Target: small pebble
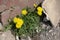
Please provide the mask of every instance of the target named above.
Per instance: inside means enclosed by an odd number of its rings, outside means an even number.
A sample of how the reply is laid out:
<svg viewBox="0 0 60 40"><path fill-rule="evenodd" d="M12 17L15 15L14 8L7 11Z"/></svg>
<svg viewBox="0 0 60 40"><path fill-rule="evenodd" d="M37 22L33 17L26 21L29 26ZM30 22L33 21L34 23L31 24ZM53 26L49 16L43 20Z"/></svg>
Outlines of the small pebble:
<svg viewBox="0 0 60 40"><path fill-rule="evenodd" d="M52 30L48 31L50 32L54 31Z"/></svg>

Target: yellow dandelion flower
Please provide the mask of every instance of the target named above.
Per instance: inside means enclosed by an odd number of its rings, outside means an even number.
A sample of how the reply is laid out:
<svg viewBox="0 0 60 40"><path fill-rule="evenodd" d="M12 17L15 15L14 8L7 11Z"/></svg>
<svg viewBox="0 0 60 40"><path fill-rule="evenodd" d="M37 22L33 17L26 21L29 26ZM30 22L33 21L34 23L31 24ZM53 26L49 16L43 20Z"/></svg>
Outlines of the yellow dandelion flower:
<svg viewBox="0 0 60 40"><path fill-rule="evenodd" d="M34 5L35 9L37 6L35 3Z"/></svg>
<svg viewBox="0 0 60 40"><path fill-rule="evenodd" d="M16 26L17 29L22 27L23 26L17 23Z"/></svg>
<svg viewBox="0 0 60 40"><path fill-rule="evenodd" d="M16 28L21 28L23 24L24 23L22 19L18 18L16 26Z"/></svg>
<svg viewBox="0 0 60 40"><path fill-rule="evenodd" d="M37 11L42 11L43 10L42 7L37 7Z"/></svg>
<svg viewBox="0 0 60 40"><path fill-rule="evenodd" d="M37 12L37 13L40 17L42 14L42 12L38 11Z"/></svg>
<svg viewBox="0 0 60 40"><path fill-rule="evenodd" d="M17 23L17 19L19 18L15 17L13 20L14 23Z"/></svg>
<svg viewBox="0 0 60 40"><path fill-rule="evenodd" d="M25 15L27 14L27 10L25 8L23 11L22 9L22 14Z"/></svg>
<svg viewBox="0 0 60 40"><path fill-rule="evenodd" d="M24 23L22 19L15 17L13 20L14 23L16 23L16 28L21 28L23 24Z"/></svg>
<svg viewBox="0 0 60 40"><path fill-rule="evenodd" d="M17 23L21 25L24 23L23 20L18 18L18 19Z"/></svg>

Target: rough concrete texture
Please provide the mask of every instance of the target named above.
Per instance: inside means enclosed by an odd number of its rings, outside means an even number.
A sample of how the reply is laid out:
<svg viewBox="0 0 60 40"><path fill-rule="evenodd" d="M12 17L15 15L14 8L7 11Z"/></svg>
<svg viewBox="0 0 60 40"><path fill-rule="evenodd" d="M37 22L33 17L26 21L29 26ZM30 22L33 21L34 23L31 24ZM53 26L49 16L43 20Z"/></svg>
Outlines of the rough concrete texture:
<svg viewBox="0 0 60 40"><path fill-rule="evenodd" d="M15 37L12 35L10 30L6 32L2 32L2 34L0 31L0 40L15 40Z"/></svg>
<svg viewBox="0 0 60 40"><path fill-rule="evenodd" d="M49 17L54 26L58 26L57 25L60 19L60 0L45 0L43 3L42 7L45 9L48 14Z"/></svg>
<svg viewBox="0 0 60 40"><path fill-rule="evenodd" d="M40 40L60 40L60 26L57 25L57 27L53 27L51 30L47 31L41 33L39 37L40 37Z"/></svg>

